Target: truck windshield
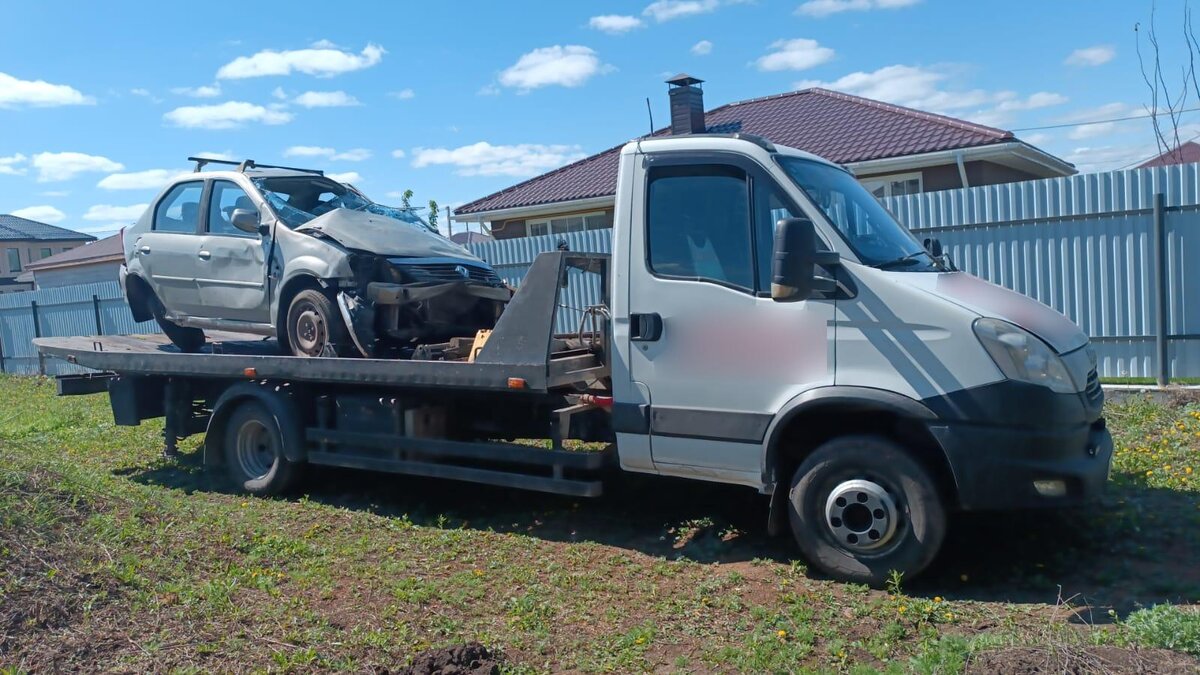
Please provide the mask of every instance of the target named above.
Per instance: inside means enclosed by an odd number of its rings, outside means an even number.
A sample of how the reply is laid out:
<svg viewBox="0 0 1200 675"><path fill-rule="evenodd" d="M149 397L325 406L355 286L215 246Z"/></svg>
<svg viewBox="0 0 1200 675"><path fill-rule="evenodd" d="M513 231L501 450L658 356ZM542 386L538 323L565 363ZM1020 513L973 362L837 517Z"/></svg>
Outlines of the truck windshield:
<svg viewBox="0 0 1200 675"><path fill-rule="evenodd" d="M864 264L883 269L910 271L945 271L941 262L929 255L918 241L847 171L827 164L798 157L779 156L778 161L793 181L816 205Z"/></svg>
<svg viewBox="0 0 1200 675"><path fill-rule="evenodd" d="M354 189L327 178L314 176L284 176L269 178L254 178L253 182L284 224L292 230L319 216L339 208L368 212L387 217L420 229L437 232L412 209L392 207L376 204Z"/></svg>

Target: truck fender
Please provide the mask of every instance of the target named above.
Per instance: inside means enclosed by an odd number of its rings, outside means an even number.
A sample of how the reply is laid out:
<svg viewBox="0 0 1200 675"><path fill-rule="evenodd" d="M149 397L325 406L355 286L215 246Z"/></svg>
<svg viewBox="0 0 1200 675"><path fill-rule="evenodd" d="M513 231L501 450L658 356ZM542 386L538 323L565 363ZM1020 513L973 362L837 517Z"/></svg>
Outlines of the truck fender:
<svg viewBox="0 0 1200 675"><path fill-rule="evenodd" d="M224 391L215 404L206 429L204 462L207 466L224 463L224 448L225 424L234 407L248 399L258 400L271 412L282 434L284 455L290 462L306 462L307 454L303 425L292 395L284 386L269 383L249 382L238 382Z"/></svg>
<svg viewBox="0 0 1200 675"><path fill-rule="evenodd" d="M919 401L891 391L859 386L831 385L808 390L789 400L774 417L766 432L762 470L762 481L771 494L768 517L768 534L775 535L785 530L786 524L786 502L788 490L779 488L790 478L776 475L780 439L791 421L799 415L824 407L860 410L874 412L886 411L902 417L917 420L935 420L937 416Z"/></svg>

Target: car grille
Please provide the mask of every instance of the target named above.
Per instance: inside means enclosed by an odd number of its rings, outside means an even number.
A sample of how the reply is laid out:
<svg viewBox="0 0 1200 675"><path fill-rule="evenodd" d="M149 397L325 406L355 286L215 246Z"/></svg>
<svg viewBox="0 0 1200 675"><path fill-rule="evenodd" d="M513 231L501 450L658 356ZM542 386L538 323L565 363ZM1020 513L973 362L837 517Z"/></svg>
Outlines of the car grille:
<svg viewBox="0 0 1200 675"><path fill-rule="evenodd" d="M392 264L404 274L404 282L409 283L444 283L467 280L493 286L500 286L504 284L495 271L491 268L453 261L439 262L408 262L392 259ZM466 277L462 274L461 270L466 270Z"/></svg>
<svg viewBox="0 0 1200 675"><path fill-rule="evenodd" d="M1097 371L1094 367L1088 374L1085 390L1085 394L1088 400L1092 402L1097 402L1103 398L1103 394Z"/></svg>

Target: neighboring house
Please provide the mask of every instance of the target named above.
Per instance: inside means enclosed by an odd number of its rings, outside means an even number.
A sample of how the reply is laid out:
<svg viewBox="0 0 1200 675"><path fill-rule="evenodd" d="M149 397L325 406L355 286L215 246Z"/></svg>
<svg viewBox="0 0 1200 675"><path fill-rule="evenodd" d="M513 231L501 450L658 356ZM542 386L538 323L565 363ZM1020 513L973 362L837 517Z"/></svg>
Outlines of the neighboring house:
<svg viewBox="0 0 1200 675"><path fill-rule="evenodd" d="M0 258L0 292L24 291L33 289L32 283L17 280L31 263L74 248L96 239L93 236L16 216L0 214Z"/></svg>
<svg viewBox="0 0 1200 675"><path fill-rule="evenodd" d="M120 233L83 246L77 247L28 264L26 268L36 289L110 281L117 281L119 268L124 261L124 255Z"/></svg>
<svg viewBox="0 0 1200 675"><path fill-rule="evenodd" d="M672 124L653 135L700 133L745 133L761 136L775 143L802 149L846 166L879 197L1071 175L1076 173L1073 165L1016 138L1012 132L825 89L815 88L727 104L704 113L701 80L682 74L669 80ZM501 239L611 227L620 145L456 208L454 219L465 222L490 222L492 235Z"/></svg>
<svg viewBox="0 0 1200 675"><path fill-rule="evenodd" d="M1188 141L1171 150L1165 152L1137 166L1137 168L1146 168L1200 162L1200 145L1192 141Z"/></svg>

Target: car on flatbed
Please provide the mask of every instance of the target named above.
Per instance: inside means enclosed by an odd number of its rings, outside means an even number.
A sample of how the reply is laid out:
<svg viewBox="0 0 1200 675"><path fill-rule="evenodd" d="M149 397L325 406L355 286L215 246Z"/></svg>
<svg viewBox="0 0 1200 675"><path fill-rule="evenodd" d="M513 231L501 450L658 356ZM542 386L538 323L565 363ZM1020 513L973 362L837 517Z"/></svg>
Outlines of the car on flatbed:
<svg viewBox="0 0 1200 675"><path fill-rule="evenodd" d="M377 205L352 186L337 183L319 171L190 157L196 164L196 172L176 178L163 189L136 224L123 231L125 260L119 279L136 320L154 319L180 351L195 352L205 344L204 328L274 336L284 352L300 356L410 356L417 345L491 327L511 293L490 265L441 235L411 209ZM200 171L210 163L237 165L230 171Z"/></svg>

